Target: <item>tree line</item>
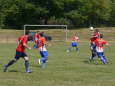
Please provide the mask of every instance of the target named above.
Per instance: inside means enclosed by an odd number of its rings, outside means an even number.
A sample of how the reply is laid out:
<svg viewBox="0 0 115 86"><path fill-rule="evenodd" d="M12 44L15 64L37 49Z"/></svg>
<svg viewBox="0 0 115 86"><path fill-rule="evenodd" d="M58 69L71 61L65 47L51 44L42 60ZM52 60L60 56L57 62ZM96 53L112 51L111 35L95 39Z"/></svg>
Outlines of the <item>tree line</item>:
<svg viewBox="0 0 115 86"><path fill-rule="evenodd" d="M115 26L115 0L0 0L0 28L23 28L21 27L25 24L66 24L71 27L83 27L96 26L94 27L101 26Z"/></svg>

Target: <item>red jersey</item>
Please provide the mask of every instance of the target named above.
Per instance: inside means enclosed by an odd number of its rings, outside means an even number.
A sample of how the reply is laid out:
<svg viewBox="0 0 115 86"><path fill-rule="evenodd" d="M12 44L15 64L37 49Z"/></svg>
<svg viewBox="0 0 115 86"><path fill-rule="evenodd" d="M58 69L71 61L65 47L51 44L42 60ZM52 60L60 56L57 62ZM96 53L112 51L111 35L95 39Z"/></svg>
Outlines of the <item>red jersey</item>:
<svg viewBox="0 0 115 86"><path fill-rule="evenodd" d="M72 41L77 41L78 42L79 41L79 37L75 36L72 38Z"/></svg>
<svg viewBox="0 0 115 86"><path fill-rule="evenodd" d="M95 40L96 48L97 52L103 52L103 45L108 44L108 42L102 39L97 39Z"/></svg>
<svg viewBox="0 0 115 86"><path fill-rule="evenodd" d="M37 32L35 35L35 43L36 43L40 36Z"/></svg>
<svg viewBox="0 0 115 86"><path fill-rule="evenodd" d="M25 43L26 45L28 41L28 37L29 36L25 35L18 38L18 45L16 49L16 51L21 52L25 52L25 46L23 44Z"/></svg>
<svg viewBox="0 0 115 86"><path fill-rule="evenodd" d="M40 37L38 41L37 39L37 46L38 48L44 46L46 41L44 37Z"/></svg>
<svg viewBox="0 0 115 86"><path fill-rule="evenodd" d="M45 37L40 37L38 41L37 42L37 46L40 51L47 51L45 45L46 40Z"/></svg>
<svg viewBox="0 0 115 86"><path fill-rule="evenodd" d="M93 37L91 37L90 42L93 43L94 43L95 40L100 37L100 33L98 32L94 32L93 35Z"/></svg>
<svg viewBox="0 0 115 86"><path fill-rule="evenodd" d="M94 32L93 37L98 38L100 37L100 33L98 32Z"/></svg>

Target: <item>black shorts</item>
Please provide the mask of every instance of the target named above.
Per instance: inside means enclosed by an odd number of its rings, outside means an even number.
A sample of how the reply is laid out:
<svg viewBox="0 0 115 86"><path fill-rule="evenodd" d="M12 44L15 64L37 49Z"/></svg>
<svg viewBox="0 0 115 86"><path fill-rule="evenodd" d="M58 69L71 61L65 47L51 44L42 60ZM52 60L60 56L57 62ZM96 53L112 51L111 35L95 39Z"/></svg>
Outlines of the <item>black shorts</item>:
<svg viewBox="0 0 115 86"><path fill-rule="evenodd" d="M15 59L17 59L17 60L21 57L26 57L28 55L26 53L22 52L20 52L16 51Z"/></svg>

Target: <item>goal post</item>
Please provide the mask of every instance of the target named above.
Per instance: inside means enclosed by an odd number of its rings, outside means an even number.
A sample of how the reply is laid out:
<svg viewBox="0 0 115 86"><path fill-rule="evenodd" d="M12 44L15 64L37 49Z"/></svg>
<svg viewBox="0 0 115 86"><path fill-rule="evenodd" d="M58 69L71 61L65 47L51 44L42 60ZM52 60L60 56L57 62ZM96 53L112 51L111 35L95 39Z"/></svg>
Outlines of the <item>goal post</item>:
<svg viewBox="0 0 115 86"><path fill-rule="evenodd" d="M65 39L63 40L67 41L68 39L68 29L67 25L37 25L25 24L24 27L24 35L27 29L27 27L63 27L65 31Z"/></svg>

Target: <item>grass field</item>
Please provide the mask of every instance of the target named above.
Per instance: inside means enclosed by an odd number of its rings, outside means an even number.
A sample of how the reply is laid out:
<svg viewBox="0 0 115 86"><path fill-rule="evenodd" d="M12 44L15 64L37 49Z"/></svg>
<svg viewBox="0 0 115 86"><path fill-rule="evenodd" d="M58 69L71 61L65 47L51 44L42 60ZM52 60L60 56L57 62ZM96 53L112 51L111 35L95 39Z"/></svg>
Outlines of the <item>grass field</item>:
<svg viewBox="0 0 115 86"><path fill-rule="evenodd" d="M115 56L114 51L115 53L115 48L114 43L110 43L111 45L111 50L110 52L108 48L105 49L105 55L107 56L109 63L105 65L100 62L98 58L94 62L90 63L88 60L89 56L90 58L89 44L86 42L81 42L79 45L80 49L80 53L76 53L75 51L67 53L66 50L68 47L69 43L63 42L55 42L57 43L53 43L53 46L49 46L48 49L49 53L49 57L46 69L41 69L38 64L37 59L40 57L36 49L31 50L27 51L30 58L30 67L33 72L34 73L28 74L27 75L24 71L24 66L23 59L20 59L17 63L13 65L9 68L8 72L3 73L3 65L7 63L10 59L12 59L15 53L15 49L16 45L15 43L1 43L0 46L0 86L115 86Z"/></svg>
<svg viewBox="0 0 115 86"><path fill-rule="evenodd" d="M53 46L48 46L49 56L47 67L46 69L41 69L39 66L37 61L40 57L36 49L31 50L27 50L27 52L30 58L30 67L33 72L34 73L28 74L25 73L24 63L23 59L20 59L17 63L13 65L9 68L8 72L3 73L3 67L9 60L13 58L15 54L16 42L17 37L24 33L22 32L24 31L4 30L0 30L0 77L0 86L115 86L115 57L114 51L115 53L115 43L113 39L115 39L115 28L100 28L101 32L104 33L104 38L110 42L111 50L111 52L107 47L105 50L105 55L107 56L109 63L105 65L102 64L98 58L95 61L91 63L88 60L90 56L90 53L88 41L91 33L90 34L88 29L69 30L68 36L71 37L73 33L77 32L80 39L81 40L79 45L80 49L80 53L72 52L67 53L66 51L70 43L68 42L55 42L51 43L52 45ZM51 35L49 34L56 35L56 36L59 35L60 37L60 39L64 36L59 34L63 34L59 31L58 32L57 30L57 35L53 31L46 31L46 34Z"/></svg>

